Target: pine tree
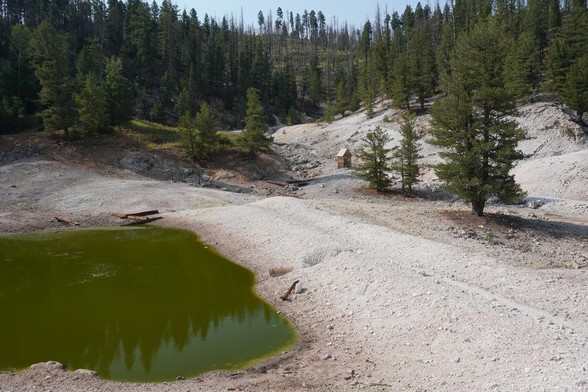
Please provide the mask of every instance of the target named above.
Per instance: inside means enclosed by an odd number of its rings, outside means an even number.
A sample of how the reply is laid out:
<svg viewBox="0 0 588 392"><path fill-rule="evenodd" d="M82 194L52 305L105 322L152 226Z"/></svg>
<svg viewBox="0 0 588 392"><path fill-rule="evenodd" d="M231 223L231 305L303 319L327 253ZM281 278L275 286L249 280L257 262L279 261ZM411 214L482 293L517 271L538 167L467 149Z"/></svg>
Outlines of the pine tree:
<svg viewBox="0 0 588 392"><path fill-rule="evenodd" d="M80 75L82 79L82 84L87 74L93 73L100 77L103 75L104 69L104 57L99 45L98 39L93 37L88 39L77 58L76 63L77 74Z"/></svg>
<svg viewBox="0 0 588 392"><path fill-rule="evenodd" d="M34 75L32 65L27 54L31 38L31 31L23 25L14 25L11 32L9 51L6 59L0 58L0 131L8 131L12 132L21 130L27 126L27 114L33 113L36 108L35 102L37 98L38 88L37 80Z"/></svg>
<svg viewBox="0 0 588 392"><path fill-rule="evenodd" d="M264 118L263 107L261 103L260 94L258 90L254 88L250 88L247 92L247 106L245 122L245 128L238 143L251 154L255 154L259 151L268 150L273 138L265 136L267 128Z"/></svg>
<svg viewBox="0 0 588 392"><path fill-rule="evenodd" d="M374 114L373 107L376 96L377 82L376 73L374 65L371 61L364 61L361 66L358 84L359 95L363 102L366 111L366 115L368 118L372 118Z"/></svg>
<svg viewBox="0 0 588 392"><path fill-rule="evenodd" d="M403 53L397 57L394 64L393 73L394 77L390 84L390 95L393 100L393 106L399 108L405 108L410 111L410 89L409 72L408 61L406 53Z"/></svg>
<svg viewBox="0 0 588 392"><path fill-rule="evenodd" d="M356 165L352 168L352 173L369 182L369 186L376 189L378 191L382 191L390 185L391 181L387 172L389 169L389 159L388 155L391 150L384 147L391 139L378 125L374 130L370 130L362 140L362 145L360 150L358 151L357 156L362 162Z"/></svg>
<svg viewBox="0 0 588 392"><path fill-rule="evenodd" d="M338 113L344 116L348 106L346 90L345 82L343 81L342 81L337 84L336 93L336 102L335 100L336 113Z"/></svg>
<svg viewBox="0 0 588 392"><path fill-rule="evenodd" d="M431 40L431 35L428 26L424 24L415 28L411 36L411 44L408 52L409 90L413 92L416 96L420 104L421 110L424 110L425 100L431 97L434 89L435 73L435 65L434 52Z"/></svg>
<svg viewBox="0 0 588 392"><path fill-rule="evenodd" d="M588 112L588 54L584 54L570 67L566 78L566 82L561 95L563 102L572 110L576 111L578 120L579 123L583 123L583 117L584 113Z"/></svg>
<svg viewBox="0 0 588 392"><path fill-rule="evenodd" d="M212 112L208 104L204 102L196 116L194 123L199 133L199 137L201 145L202 157L205 157L216 149L219 143L219 138L214 128L214 120Z"/></svg>
<svg viewBox="0 0 588 392"><path fill-rule="evenodd" d="M194 119L187 110L182 116L179 121L178 128L182 137L183 144L191 158L199 158L200 154L199 153L200 137L198 129L196 127Z"/></svg>
<svg viewBox="0 0 588 392"><path fill-rule="evenodd" d="M559 98L568 103L572 97L580 100L575 103L576 106L581 100L577 93L572 92L575 88L571 86L573 83L568 83L567 79L571 74L572 67L579 62L581 57L585 56L586 49L588 46L588 11L585 6L580 5L573 8L564 18L561 33L552 40L545 60L548 79L547 86L552 88ZM574 71L575 75L574 78L577 78L579 69L575 67ZM581 96L581 88L584 84L581 81L578 86ZM582 104L577 107L581 108Z"/></svg>
<svg viewBox="0 0 588 392"><path fill-rule="evenodd" d="M106 74L104 82L104 88L106 95L107 102L106 106L109 119L111 125L121 125L128 121L132 118L134 105L134 92L132 84L129 80L124 77L123 72L123 66L120 58L111 58L106 65Z"/></svg>
<svg viewBox="0 0 588 392"><path fill-rule="evenodd" d="M402 137L399 148L393 152L394 159L392 168L400 173L401 179L402 192L405 193L408 189L408 195L412 195L412 186L417 183L420 172L418 161L422 157L419 153L421 149L419 143L420 137L416 128L416 120L414 115L406 115L400 131Z"/></svg>
<svg viewBox="0 0 588 392"><path fill-rule="evenodd" d="M63 130L67 136L69 128L73 125L75 118L75 106L73 100L74 83L71 74L71 65L69 55L69 47L66 35L57 31L49 21L43 21L33 33L30 45L30 52L35 71L35 75L39 80L41 87L39 97L44 108L41 114L44 126L47 131Z"/></svg>
<svg viewBox="0 0 588 392"><path fill-rule="evenodd" d="M511 92L518 99L532 99L534 90L538 83L538 77L539 73L538 64L538 46L532 34L528 32L524 32L515 40L511 44L506 56L504 69L505 85L506 89Z"/></svg>
<svg viewBox="0 0 588 392"><path fill-rule="evenodd" d="M106 109L107 99L106 94L99 81L98 77L94 73L90 73L83 78L84 82L84 86L80 93L76 94L75 97L80 124L86 134L91 135L109 130L109 117Z"/></svg>
<svg viewBox="0 0 588 392"><path fill-rule="evenodd" d="M505 46L504 33L494 20L476 25L470 33L460 35L450 62L450 73L442 83L447 96L435 103L432 113L434 138L433 143L446 149L439 155L446 161L436 166L436 173L440 179L446 181L446 186L449 191L468 200L471 204L473 213L482 216L488 197L496 196L506 203L522 199L523 193L510 172L515 162L525 156L516 149L518 142L526 137L525 132L519 128L514 120L510 120L506 117L515 113L514 99L504 85L503 74Z"/></svg>

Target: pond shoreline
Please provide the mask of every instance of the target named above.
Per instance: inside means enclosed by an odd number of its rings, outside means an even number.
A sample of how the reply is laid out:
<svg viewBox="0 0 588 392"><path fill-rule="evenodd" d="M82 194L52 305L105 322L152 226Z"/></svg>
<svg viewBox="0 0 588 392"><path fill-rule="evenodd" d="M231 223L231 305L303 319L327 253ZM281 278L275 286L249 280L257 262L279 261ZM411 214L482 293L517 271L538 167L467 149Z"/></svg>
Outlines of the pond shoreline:
<svg viewBox="0 0 588 392"><path fill-rule="evenodd" d="M72 217L82 227L118 225L121 220L112 213L158 209L163 217L157 224L189 229L229 259L254 271L259 295L283 313L297 328L300 342L289 351L242 371L210 373L193 379L153 384L118 383L46 365L0 374L0 389L11 391L57 390L62 391L214 391L241 390L254 391L407 390L424 389L445 391L490 389L494 384L513 391L528 388L555 389L563 385L581 389L588 377L582 366L588 363L588 303L588 276L583 259L586 228L586 213L568 217L564 214L533 218L539 211L489 205L487 221L471 218L465 205L445 201L399 200L359 194L343 178L336 178L338 193L327 193L317 184L312 198L268 197L235 193L131 176L115 176L36 158L0 166L1 234L67 228L53 219L55 215ZM305 290L286 301L279 299L296 279ZM493 216L510 218L517 227L514 231ZM290 271L282 276L270 277L269 269Z"/></svg>

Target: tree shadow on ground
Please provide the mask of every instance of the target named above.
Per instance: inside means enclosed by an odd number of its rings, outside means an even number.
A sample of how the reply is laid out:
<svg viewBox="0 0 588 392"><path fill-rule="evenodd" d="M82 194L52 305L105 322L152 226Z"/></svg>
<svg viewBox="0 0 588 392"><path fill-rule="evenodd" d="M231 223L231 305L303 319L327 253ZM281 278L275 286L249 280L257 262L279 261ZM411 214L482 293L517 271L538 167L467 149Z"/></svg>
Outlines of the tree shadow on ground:
<svg viewBox="0 0 588 392"><path fill-rule="evenodd" d="M551 219L535 218L526 218L518 216L498 213L487 213L481 217L466 211L445 211L441 214L448 219L457 223L462 226L473 226L477 227L481 225L494 230L505 232L513 230L522 230L554 238L571 238L588 242L588 225L560 220Z"/></svg>

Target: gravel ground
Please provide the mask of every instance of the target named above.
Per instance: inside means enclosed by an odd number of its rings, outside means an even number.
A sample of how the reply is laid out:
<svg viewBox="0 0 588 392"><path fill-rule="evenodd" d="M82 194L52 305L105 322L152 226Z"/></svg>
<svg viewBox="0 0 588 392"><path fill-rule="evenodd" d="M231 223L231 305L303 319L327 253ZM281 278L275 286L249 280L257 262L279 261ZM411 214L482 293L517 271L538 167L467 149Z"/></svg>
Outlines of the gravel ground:
<svg viewBox="0 0 588 392"><path fill-rule="evenodd" d="M569 136L569 153L557 155L562 164L538 166L544 175L524 174L529 197L526 203L515 207L491 203L484 218L470 216L467 205L442 192L433 177L417 187L415 198L405 198L394 192L379 195L363 188L362 182L334 167L333 156L343 142L359 138L368 128L357 113L331 125L315 124L278 130L275 149L291 163L292 174L314 179L305 187L280 186L282 179L273 177L270 184L257 172L255 181L248 180L238 173L216 173L229 191L192 186L188 183L171 182L112 163L124 160L124 150L107 158L108 164L89 164L78 159L55 159L56 154L22 147L20 155L13 153L17 138L0 138L0 233L64 228L52 218L63 215L79 222L80 226L115 225L121 221L111 213L159 208L163 225L193 229L203 240L257 274L257 291L295 324L300 335L299 343L287 353L240 372L215 372L194 379L155 384L136 384L105 381L90 372L65 370L55 363L38 364L22 371L0 373L0 391L186 391L357 390L522 391L588 391L588 205L586 173L585 145ZM521 119L531 124L544 115L544 123L553 117L553 107L529 106ZM301 281L304 291L283 302L279 298L295 279ZM562 146L561 135L553 133L536 159L552 159L547 150L553 145ZM286 274L270 277L270 270L285 270ZM395 112L382 110L378 115L393 117ZM561 189L562 175L572 180ZM533 171L530 159L524 169ZM133 151L134 156L150 153Z"/></svg>

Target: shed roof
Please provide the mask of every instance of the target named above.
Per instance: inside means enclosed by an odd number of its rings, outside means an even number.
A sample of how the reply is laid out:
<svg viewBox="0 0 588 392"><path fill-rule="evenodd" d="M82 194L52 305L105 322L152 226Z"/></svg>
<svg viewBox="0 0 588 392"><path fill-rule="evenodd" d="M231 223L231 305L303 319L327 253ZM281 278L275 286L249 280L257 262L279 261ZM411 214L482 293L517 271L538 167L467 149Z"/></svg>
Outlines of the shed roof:
<svg viewBox="0 0 588 392"><path fill-rule="evenodd" d="M350 150L347 148L341 148L337 155L337 157L350 156L351 154Z"/></svg>

